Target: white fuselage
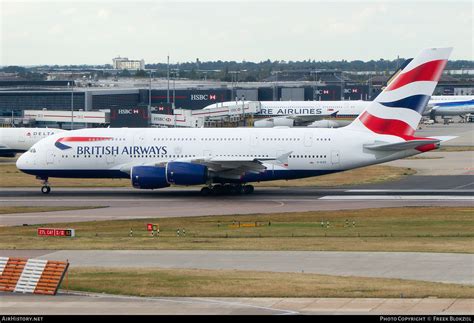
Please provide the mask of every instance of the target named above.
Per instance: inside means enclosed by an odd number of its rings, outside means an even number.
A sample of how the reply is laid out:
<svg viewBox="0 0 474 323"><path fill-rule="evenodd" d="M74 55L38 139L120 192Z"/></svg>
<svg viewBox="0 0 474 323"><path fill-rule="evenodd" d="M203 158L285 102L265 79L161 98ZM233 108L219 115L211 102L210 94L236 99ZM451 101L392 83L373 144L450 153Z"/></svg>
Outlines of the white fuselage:
<svg viewBox="0 0 474 323"><path fill-rule="evenodd" d="M337 111L339 115L345 115L356 116L366 108L371 101L363 101L358 101L260 101L260 111L256 115L256 117L274 117L292 115L330 115Z"/></svg>
<svg viewBox="0 0 474 323"><path fill-rule="evenodd" d="M435 97L434 95L429 102L427 107L431 108L430 113L435 116L460 116L470 114L474 114L474 96L441 96Z"/></svg>
<svg viewBox="0 0 474 323"><path fill-rule="evenodd" d="M293 116L306 115L330 116L337 111L335 118L350 119L356 118L363 110L367 108L371 101L354 100L356 101L260 101L260 111L254 115L256 118ZM428 102L426 111L428 115L432 107L434 113L441 116L448 115L461 115L470 113L474 113L474 96L464 95L462 96L432 96ZM224 104L232 104L232 102L227 102Z"/></svg>
<svg viewBox="0 0 474 323"><path fill-rule="evenodd" d="M0 156L13 156L17 153L22 152L29 150L32 146L40 140L45 138L56 133L65 131L61 129L43 128L0 128Z"/></svg>
<svg viewBox="0 0 474 323"><path fill-rule="evenodd" d="M174 161L192 162L199 159L224 159L230 162L253 158L262 160L291 153L286 161L266 161L262 163L267 169L264 174L252 174L243 176L239 181L244 182L299 178L325 174L383 162L418 154L418 150L383 152L376 152L364 149L364 145L373 144L377 141L392 142L399 142L404 140L398 137L343 129L277 128L260 129L244 128L159 129L155 128L109 128L105 129L87 129L71 131L66 134L53 135L35 144L32 149L21 156L16 166L23 171L43 178L52 177L129 177L130 166L153 165Z"/></svg>

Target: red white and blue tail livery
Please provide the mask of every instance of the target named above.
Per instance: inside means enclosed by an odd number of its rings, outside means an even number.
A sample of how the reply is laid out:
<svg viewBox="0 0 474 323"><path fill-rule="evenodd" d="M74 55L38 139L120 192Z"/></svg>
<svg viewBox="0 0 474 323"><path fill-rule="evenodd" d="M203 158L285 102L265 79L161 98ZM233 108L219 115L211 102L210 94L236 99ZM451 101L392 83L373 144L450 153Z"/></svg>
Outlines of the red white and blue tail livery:
<svg viewBox="0 0 474 323"><path fill-rule="evenodd" d="M397 136L405 140L410 140L414 139L414 133L421 119L424 110L434 90L446 64L452 48L433 48L424 50L409 63L401 72L376 98L369 106L349 127L355 130L371 131L378 134L383 135Z"/></svg>
<svg viewBox="0 0 474 323"><path fill-rule="evenodd" d="M424 138L415 136L415 131L421 118L421 114L433 92L451 52L450 48L425 49L407 65L357 119L348 126L334 129L316 128L171 128L108 128L86 129L71 131L66 134L57 134L40 141L18 159L17 167L24 172L44 180L43 193L49 193L48 177L115 178L129 178L133 187L143 189L154 189L167 187L171 185L203 185L202 194L217 192L252 193L253 187L248 183L284 179L293 179L323 175L381 163L411 156L437 148L440 142L449 138L437 137Z"/></svg>

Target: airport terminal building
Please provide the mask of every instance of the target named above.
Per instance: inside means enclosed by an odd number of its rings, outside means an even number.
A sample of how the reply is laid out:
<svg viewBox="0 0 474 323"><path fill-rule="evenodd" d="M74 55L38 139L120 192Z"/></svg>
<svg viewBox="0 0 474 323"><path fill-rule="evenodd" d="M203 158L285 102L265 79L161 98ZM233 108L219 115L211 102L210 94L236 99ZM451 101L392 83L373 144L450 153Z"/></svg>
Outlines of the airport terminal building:
<svg viewBox="0 0 474 323"><path fill-rule="evenodd" d="M230 85L217 82L208 82L204 85L183 81L178 83L172 82L166 85L166 80L162 80L157 84L132 84L119 87L99 87L79 86L72 81L0 81L0 116L5 124L12 124L15 118L19 120L25 117L25 111L61 111L94 112L101 111L107 114L99 121L90 125L79 123L75 126L105 126L110 124L110 115L117 115L118 109L146 108L150 105L154 113L163 114L173 114L172 109L198 110L216 103L237 100L264 101L326 101L349 100L370 100L378 94L384 82L375 80L370 84L350 82L344 83L329 78L323 82L262 82L234 84ZM474 92L474 86L470 84L458 84L449 82L440 82L434 94L469 94ZM35 126L63 126L39 122ZM137 126L130 120L130 127Z"/></svg>

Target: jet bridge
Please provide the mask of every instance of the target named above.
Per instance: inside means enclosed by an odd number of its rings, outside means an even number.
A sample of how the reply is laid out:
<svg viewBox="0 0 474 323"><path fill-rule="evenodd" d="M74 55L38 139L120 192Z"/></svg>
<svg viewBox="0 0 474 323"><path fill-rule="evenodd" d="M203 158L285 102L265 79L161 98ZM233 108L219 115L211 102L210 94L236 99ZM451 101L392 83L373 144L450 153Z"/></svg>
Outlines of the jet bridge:
<svg viewBox="0 0 474 323"><path fill-rule="evenodd" d="M153 126L158 127L213 127L234 126L242 124L246 124L249 119L253 119L253 115L260 111L260 102L256 101L238 101L234 102L225 102L214 104L203 109L198 110L176 109L174 111L174 115L170 115L152 114L152 118L151 122Z"/></svg>

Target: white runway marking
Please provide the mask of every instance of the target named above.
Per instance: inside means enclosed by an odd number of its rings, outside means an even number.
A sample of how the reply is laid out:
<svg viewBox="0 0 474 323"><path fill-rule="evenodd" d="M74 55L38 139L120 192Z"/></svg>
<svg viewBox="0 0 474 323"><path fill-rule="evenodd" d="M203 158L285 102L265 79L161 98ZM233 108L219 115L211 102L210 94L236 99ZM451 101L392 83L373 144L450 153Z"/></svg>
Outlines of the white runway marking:
<svg viewBox="0 0 474 323"><path fill-rule="evenodd" d="M461 193L471 192L474 193L474 190L461 190L457 189L460 188L474 184L474 182L469 184L458 187L451 189L354 189L346 190L343 192L362 193L417 193L421 192L428 193L436 193L449 192L450 194L458 192Z"/></svg>
<svg viewBox="0 0 474 323"><path fill-rule="evenodd" d="M80 296L84 296L98 298L102 298L121 299L135 301L152 301L165 302L185 304L198 304L202 303L207 304L220 304L229 306L233 306L253 308L265 310L272 312L281 312L276 315L295 315L300 313L295 311L284 309L280 309L243 303L239 302L226 301L215 299L208 299L200 297L193 298L189 297L187 298L183 297L183 298L176 297L175 299L171 298L157 297L142 297L122 295L92 293L84 292L70 291L66 293L68 294Z"/></svg>
<svg viewBox="0 0 474 323"><path fill-rule="evenodd" d="M471 182L471 183L460 186L454 188L453 190L460 189L465 187L474 185L474 182Z"/></svg>
<svg viewBox="0 0 474 323"><path fill-rule="evenodd" d="M415 201L420 200L420 201L427 200L457 200L470 201L474 201L474 197L468 196L448 196L440 195L436 196L430 195L420 195L408 196L394 195L390 196L384 195L355 195L351 196L341 195L335 195L331 196L324 196L319 199L322 200L411 200Z"/></svg>

